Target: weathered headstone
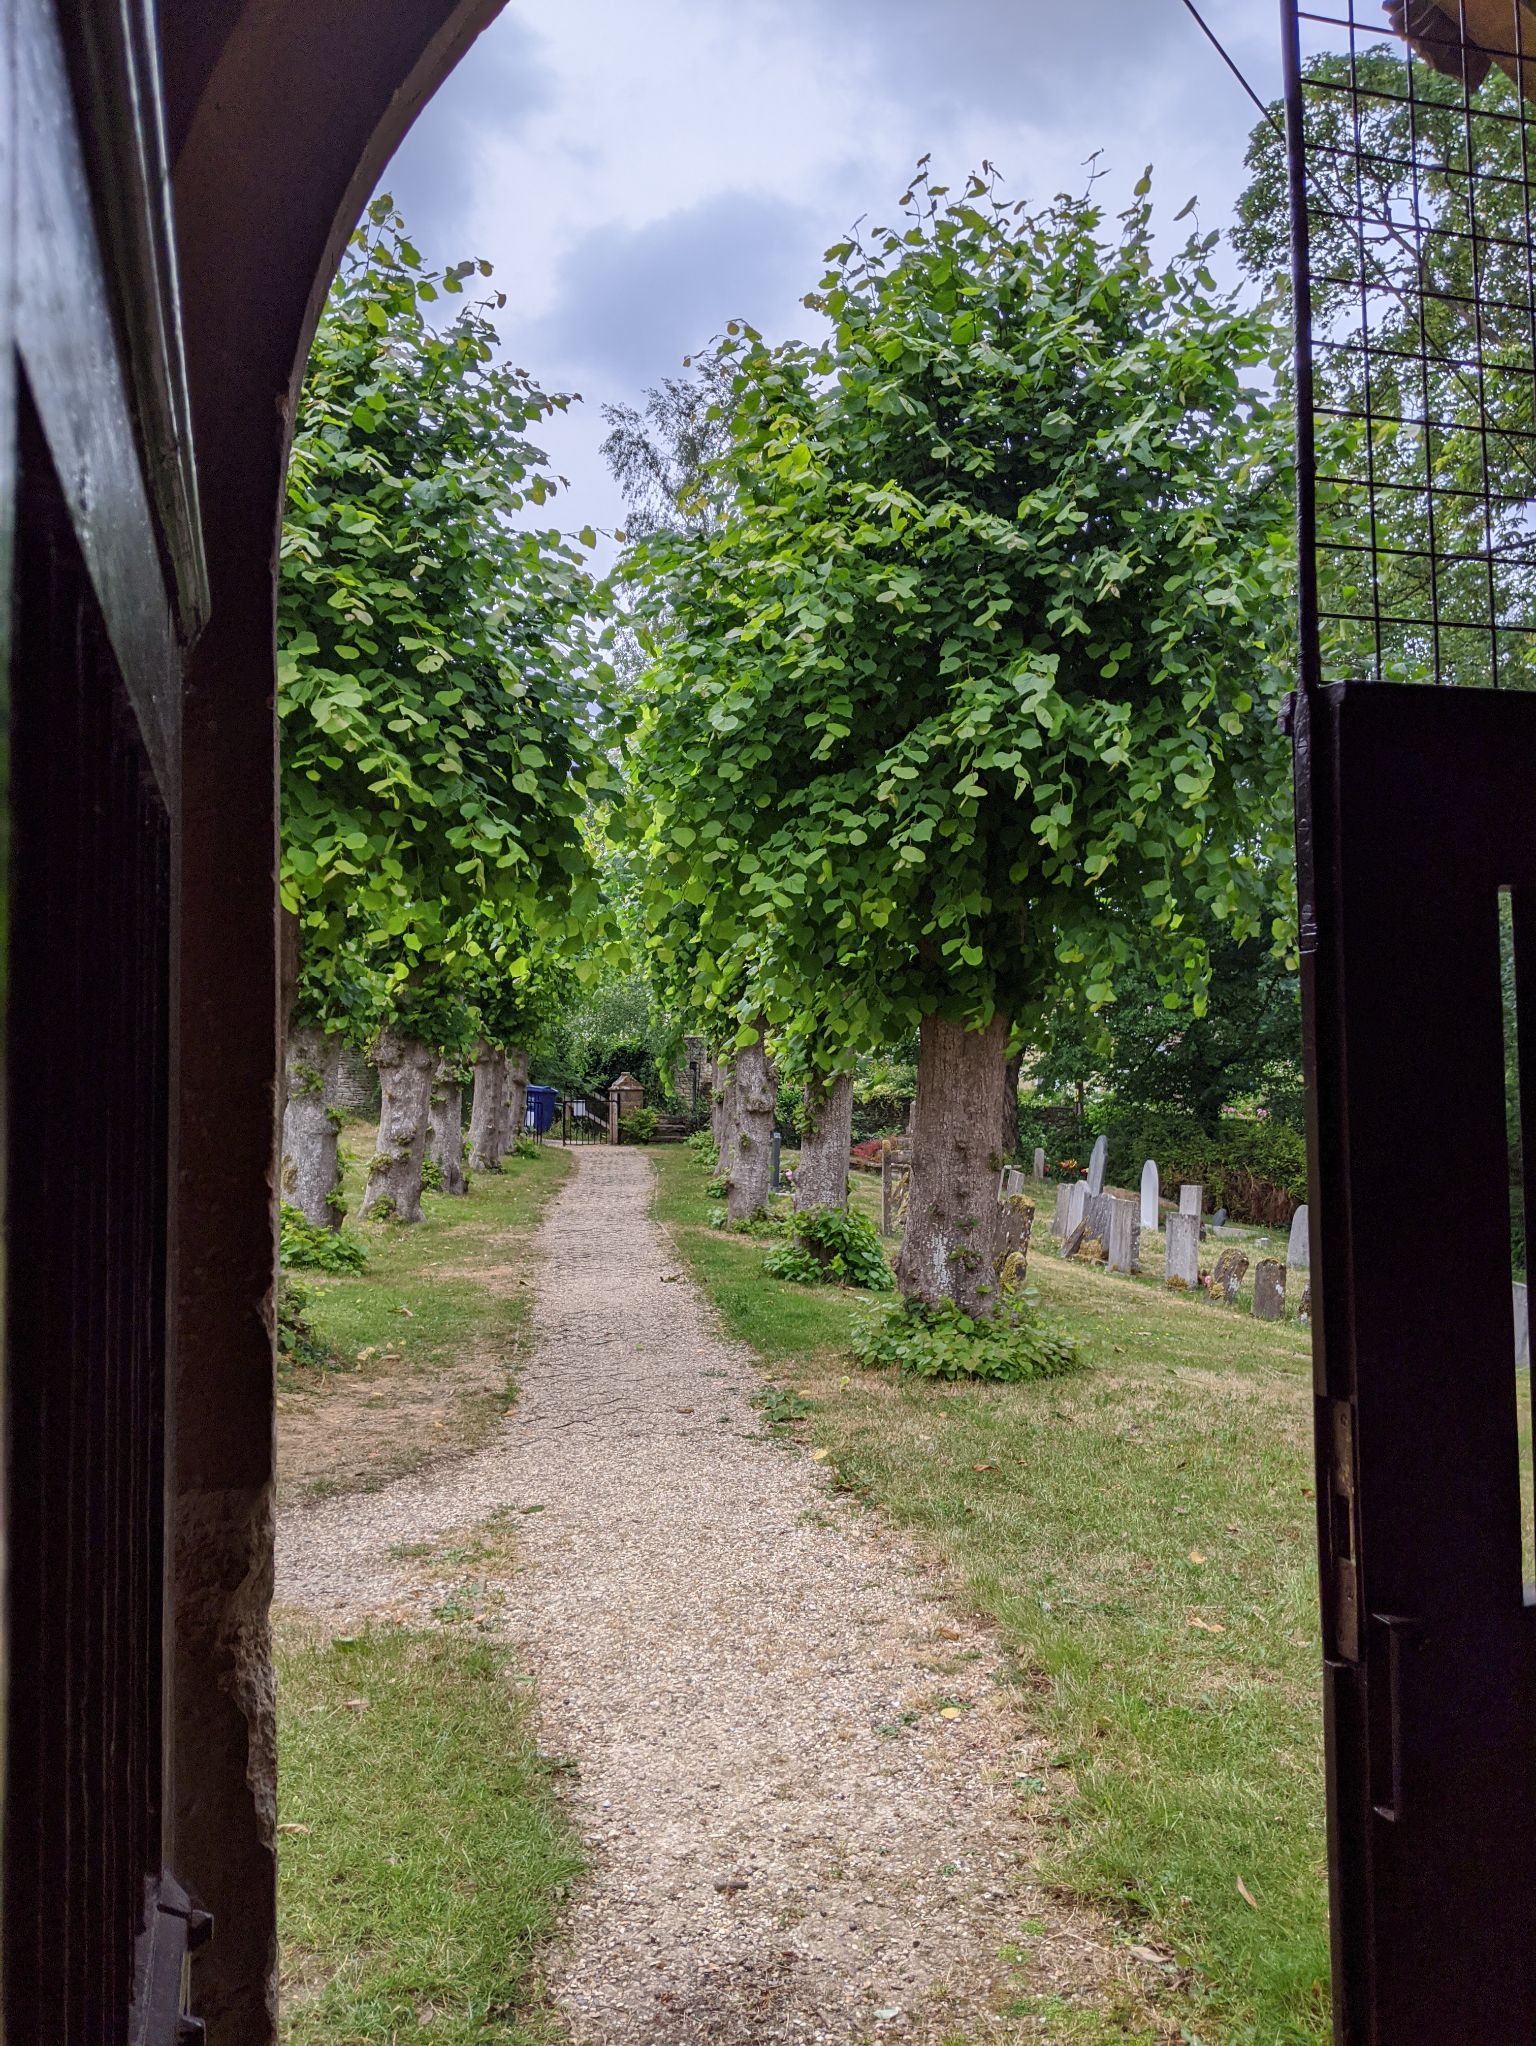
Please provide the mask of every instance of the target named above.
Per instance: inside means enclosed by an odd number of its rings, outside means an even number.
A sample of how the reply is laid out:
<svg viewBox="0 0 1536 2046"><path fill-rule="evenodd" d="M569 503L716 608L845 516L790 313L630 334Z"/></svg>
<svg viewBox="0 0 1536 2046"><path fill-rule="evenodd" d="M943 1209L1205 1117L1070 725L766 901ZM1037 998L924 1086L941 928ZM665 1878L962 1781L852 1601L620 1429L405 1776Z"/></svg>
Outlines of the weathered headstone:
<svg viewBox="0 0 1536 2046"><path fill-rule="evenodd" d="M1249 1265L1249 1260L1246 1254L1234 1248L1226 1248L1218 1255L1212 1277L1212 1292L1218 1294L1229 1305L1234 1304Z"/></svg>
<svg viewBox="0 0 1536 2046"><path fill-rule="evenodd" d="M1307 1204L1302 1204L1297 1210L1291 1225L1287 1254L1287 1265L1293 1269L1310 1269L1310 1242L1309 1209Z"/></svg>
<svg viewBox="0 0 1536 2046"><path fill-rule="evenodd" d="M1160 1226L1160 1180L1158 1166L1154 1160L1148 1159L1144 1164L1141 1177L1140 1198L1140 1225L1143 1230L1156 1231Z"/></svg>
<svg viewBox="0 0 1536 2046"><path fill-rule="evenodd" d="M1284 1317L1286 1289L1286 1267L1279 1259L1261 1259L1255 1267L1253 1317L1262 1320L1278 1320Z"/></svg>
<svg viewBox="0 0 1536 2046"><path fill-rule="evenodd" d="M1530 1327L1527 1286L1516 1281L1513 1285L1513 1300L1515 1343L1515 1358L1517 1369L1529 1368L1530 1361Z"/></svg>
<svg viewBox="0 0 1536 2046"><path fill-rule="evenodd" d="M1055 1209L1051 1225L1051 1234L1058 1239L1064 1239L1068 1231L1069 1223L1069 1214L1072 1188L1070 1182L1059 1182L1056 1189Z"/></svg>
<svg viewBox="0 0 1536 2046"><path fill-rule="evenodd" d="M1136 1198L1129 1196L1109 1196L1109 1220L1106 1244L1108 1269L1128 1274L1137 1268L1139 1249L1139 1227Z"/></svg>
<svg viewBox="0 0 1536 2046"><path fill-rule="evenodd" d="M895 1234L899 1225L904 1230L906 1197L910 1182L910 1150L904 1140L887 1140L882 1147L881 1168L881 1232L885 1237Z"/></svg>
<svg viewBox="0 0 1536 2046"><path fill-rule="evenodd" d="M1102 1193L1107 1162L1107 1138L1101 1134L1095 1141L1090 1157L1087 1186L1090 1195L1098 1195Z"/></svg>
<svg viewBox="0 0 1536 2046"><path fill-rule="evenodd" d="M1027 1261L1036 1210L1034 1203L1021 1193L1010 1195L1000 1203L997 1246L994 1266L1003 1293L1013 1293L1022 1289L1027 1281Z"/></svg>
<svg viewBox="0 0 1536 2046"><path fill-rule="evenodd" d="M1090 1242L1099 1245L1099 1254L1107 1254L1113 1197L1100 1192L1096 1194L1089 1192L1085 1199L1082 1215L1085 1226L1085 1244Z"/></svg>
<svg viewBox="0 0 1536 2046"><path fill-rule="evenodd" d="M1311 1291L1309 1283L1304 1288L1298 1309L1298 1320L1305 1324L1310 1323L1312 1310L1311 1305Z"/></svg>
<svg viewBox="0 0 1536 2046"><path fill-rule="evenodd" d="M1085 1182L1080 1180L1070 1183L1068 1190L1067 1231L1069 1232L1083 1222L1087 1196L1087 1187Z"/></svg>
<svg viewBox="0 0 1536 2046"><path fill-rule="evenodd" d="M1045 1152L1043 1147L1036 1147L1033 1160L1033 1175L1036 1180L1043 1180L1045 1176Z"/></svg>
<svg viewBox="0 0 1536 2046"><path fill-rule="evenodd" d="M1200 1217L1203 1212L1203 1186L1186 1184L1180 1186L1179 1211L1182 1215Z"/></svg>
<svg viewBox="0 0 1536 2046"><path fill-rule="evenodd" d="M1211 1219L1211 1227L1217 1230L1223 1229L1228 1221L1228 1212L1224 1205L1216 1210Z"/></svg>
<svg viewBox="0 0 1536 2046"><path fill-rule="evenodd" d="M1168 1216L1166 1228L1165 1283L1170 1287L1193 1290L1199 1286L1199 1216L1181 1213Z"/></svg>

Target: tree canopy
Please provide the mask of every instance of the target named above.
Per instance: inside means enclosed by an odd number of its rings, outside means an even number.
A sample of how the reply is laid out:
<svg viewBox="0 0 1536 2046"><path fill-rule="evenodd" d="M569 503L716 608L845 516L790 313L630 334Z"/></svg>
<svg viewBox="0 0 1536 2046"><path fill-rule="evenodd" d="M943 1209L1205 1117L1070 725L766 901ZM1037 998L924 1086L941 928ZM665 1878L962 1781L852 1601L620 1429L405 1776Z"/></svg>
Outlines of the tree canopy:
<svg viewBox="0 0 1536 2046"><path fill-rule="evenodd" d="M696 977L749 1028L757 1009L783 1030L814 1014L829 1066L852 1046L893 1042L928 1014L980 1029L997 1013L1029 1028L1068 987L1096 1006L1135 959L1200 1000L1211 918L1241 938L1271 929L1262 868L1287 834L1286 763L1275 712L1289 684L1285 589L1290 566L1288 440L1255 380L1277 348L1271 315L1220 294L1206 265L1213 237L1194 240L1166 266L1155 260L1147 182L1111 232L1091 195L1033 211L1001 200L987 175L954 198L920 174L903 201L904 225L838 243L809 305L828 322L826 341L769 347L751 328L730 330L715 351L732 393L731 443L719 462L721 515L707 530L660 530L634 553L649 665L636 758L648 882L663 963L680 901L696 912Z"/></svg>
<svg viewBox="0 0 1536 2046"><path fill-rule="evenodd" d="M553 933L576 927L597 905L581 824L591 794L607 787L610 768L592 727L610 675L600 638L601 604L578 545L525 521L553 497L558 484L525 430L569 402L495 359L494 299L463 305L449 325L435 329L426 309L490 273L484 262L427 271L387 198L375 202L348 250L316 336L290 461L278 618L283 816L282 900L301 920L311 1002L365 957L398 982L422 963L446 958L470 914L492 912Z"/></svg>

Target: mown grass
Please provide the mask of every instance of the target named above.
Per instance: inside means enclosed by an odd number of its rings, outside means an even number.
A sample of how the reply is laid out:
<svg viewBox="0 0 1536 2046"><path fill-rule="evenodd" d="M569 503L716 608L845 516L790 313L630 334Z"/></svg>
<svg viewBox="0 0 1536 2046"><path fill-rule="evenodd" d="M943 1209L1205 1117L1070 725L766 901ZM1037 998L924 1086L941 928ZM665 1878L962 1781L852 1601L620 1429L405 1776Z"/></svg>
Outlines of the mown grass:
<svg viewBox="0 0 1536 2046"><path fill-rule="evenodd" d="M1054 1741L1053 1768L1030 1808L1056 1821L1053 1879L1109 1911L1129 1938L1168 1957L1157 2007L1174 2028L1162 2034L1087 2016L1063 2038L1179 2037L1214 2046L1317 2046L1330 2036L1307 1334L1293 1323L1260 1325L1241 1313L1035 1253L1031 1272L1046 1304L1087 1340L1088 1368L1078 1378L1025 1387L902 1386L852 1370L844 1355L852 1320L868 1304L828 1290L785 1287L761 1273L764 1245L706 1229L703 1167L689 1153L657 1150L657 1210L731 1331L815 1408L806 1427L843 1483L935 1548L966 1598L1000 1624L1024 1708Z"/></svg>
<svg viewBox="0 0 1536 2046"><path fill-rule="evenodd" d="M536 1751L529 1699L497 1646L450 1636L381 1630L334 1642L291 1620L277 1630L281 1888L282 2041L294 2046L546 2046L560 2035L542 1997L538 1956L583 1857L558 1797L559 1767Z"/></svg>
<svg viewBox="0 0 1536 2046"><path fill-rule="evenodd" d="M386 1358L411 1368L439 1368L476 1341L510 1342L527 1313L514 1278L506 1287L487 1283L487 1274L505 1273L508 1235L531 1231L574 1164L569 1154L554 1147L540 1148L533 1157L512 1159L501 1173L475 1176L468 1196L425 1195L421 1224L368 1223L355 1220L373 1144L372 1127L349 1125L342 1133L343 1190L351 1216L345 1227L368 1244L369 1262L363 1273L333 1276L304 1270L293 1274L310 1297L309 1318L343 1364L370 1364Z"/></svg>

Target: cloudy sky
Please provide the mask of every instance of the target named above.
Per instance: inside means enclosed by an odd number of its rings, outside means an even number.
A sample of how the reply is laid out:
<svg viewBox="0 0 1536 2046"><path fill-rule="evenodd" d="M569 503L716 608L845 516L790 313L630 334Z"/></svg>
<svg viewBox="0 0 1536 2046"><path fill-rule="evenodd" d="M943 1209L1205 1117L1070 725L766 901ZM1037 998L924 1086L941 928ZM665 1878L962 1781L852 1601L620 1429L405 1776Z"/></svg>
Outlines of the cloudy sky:
<svg viewBox="0 0 1536 2046"><path fill-rule="evenodd" d="M385 181L432 259L488 256L509 302L501 321L509 352L550 387L581 392L584 404L545 433L549 453L572 482L563 524L621 524L623 510L598 454L603 401L632 401L738 315L777 336L806 327L800 297L817 282L821 251L861 215L889 219L919 155L953 180L987 157L1004 173L1011 194L1039 201L1082 184L1093 151L1108 174L1099 190L1118 206L1149 162L1164 219L1198 194L1202 226L1223 226L1239 184L1253 108L1178 0L707 0L512 0L409 136ZM1202 11L1265 98L1279 90L1277 0L1203 0Z"/></svg>

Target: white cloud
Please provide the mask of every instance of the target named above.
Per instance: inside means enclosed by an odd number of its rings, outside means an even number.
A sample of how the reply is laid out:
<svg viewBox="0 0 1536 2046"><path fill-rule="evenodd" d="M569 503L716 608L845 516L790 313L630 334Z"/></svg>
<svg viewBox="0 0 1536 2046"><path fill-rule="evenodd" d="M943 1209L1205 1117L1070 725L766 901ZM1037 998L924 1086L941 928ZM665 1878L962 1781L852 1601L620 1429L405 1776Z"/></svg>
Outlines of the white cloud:
<svg viewBox="0 0 1536 2046"><path fill-rule="evenodd" d="M1151 161L1165 218L1198 191L1203 225L1223 225L1238 188L1253 109L1178 0L877 0L572 0L557 10L514 0L421 120L387 178L425 247L439 258L487 255L509 300L502 324L509 352L552 388L580 388L587 403L549 426L550 452L572 480L567 522L613 525L623 514L597 454L603 401L629 400L738 313L780 332L818 276L820 251L861 214L888 218L918 156L932 151L936 171L954 180L986 156L1006 175L1011 191L1038 201L1083 184L1085 159L1099 149L1113 207ZM1278 90L1278 10L1267 0L1202 0L1203 10L1266 97Z"/></svg>

